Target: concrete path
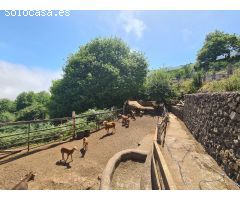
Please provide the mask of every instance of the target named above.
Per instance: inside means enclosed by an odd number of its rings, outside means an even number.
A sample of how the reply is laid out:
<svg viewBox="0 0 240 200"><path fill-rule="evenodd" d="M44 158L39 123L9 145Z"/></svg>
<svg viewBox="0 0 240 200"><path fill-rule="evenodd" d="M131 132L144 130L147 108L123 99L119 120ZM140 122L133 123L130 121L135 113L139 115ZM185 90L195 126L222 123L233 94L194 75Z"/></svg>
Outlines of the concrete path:
<svg viewBox="0 0 240 200"><path fill-rule="evenodd" d="M205 152L204 148L199 144L189 132L184 123L180 120L174 115L170 113L170 123L168 124L164 147L160 147L162 151L171 172L174 180L178 189L239 189L237 185L230 179L227 176L221 168L217 164L213 158Z"/></svg>

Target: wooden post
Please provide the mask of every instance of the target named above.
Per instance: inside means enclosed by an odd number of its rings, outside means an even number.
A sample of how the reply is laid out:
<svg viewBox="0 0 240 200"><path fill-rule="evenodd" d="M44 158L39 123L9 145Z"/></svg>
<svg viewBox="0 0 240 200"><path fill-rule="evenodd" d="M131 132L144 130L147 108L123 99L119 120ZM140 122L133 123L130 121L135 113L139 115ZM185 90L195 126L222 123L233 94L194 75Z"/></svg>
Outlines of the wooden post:
<svg viewBox="0 0 240 200"><path fill-rule="evenodd" d="M28 153L30 149L30 140L29 142L30 138L30 122L28 125Z"/></svg>
<svg viewBox="0 0 240 200"><path fill-rule="evenodd" d="M75 111L72 111L72 121L73 125L72 123L73 133L73 138L77 137L76 136L75 129L76 129L75 124Z"/></svg>

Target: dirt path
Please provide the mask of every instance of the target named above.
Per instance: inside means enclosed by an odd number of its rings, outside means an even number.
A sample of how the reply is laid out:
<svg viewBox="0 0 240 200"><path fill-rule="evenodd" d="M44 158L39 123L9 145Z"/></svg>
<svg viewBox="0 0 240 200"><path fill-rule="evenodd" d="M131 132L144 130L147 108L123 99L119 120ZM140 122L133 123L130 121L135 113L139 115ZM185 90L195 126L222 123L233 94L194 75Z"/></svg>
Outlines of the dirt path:
<svg viewBox="0 0 240 200"><path fill-rule="evenodd" d="M177 185L178 189L239 189L233 181L227 177L227 176L223 171L217 164L213 158L205 152L204 148L199 144L189 132L183 122L178 119L174 114L170 114L170 122L168 126L166 135L165 144L164 148L161 148L163 152L165 158L173 176L173 178Z"/></svg>
<svg viewBox="0 0 240 200"><path fill-rule="evenodd" d="M147 116L145 116L134 121L131 120L129 128L122 127L120 121L117 123L116 134L112 135L106 135L106 131L102 130L92 134L89 138L89 149L84 158L81 157L81 153L78 151L73 154L73 162L70 163L70 167L56 165L56 162L61 159L60 150L61 146L70 147L77 146L79 149L82 148L82 140L74 141L30 155L8 163L0 165L0 189L9 189L13 186L30 171L33 171L37 173L35 180L29 183L29 189L99 189L99 178L105 166L110 158L116 153L122 150L130 148L137 148L140 141L148 134L153 134L155 130L157 119Z"/></svg>

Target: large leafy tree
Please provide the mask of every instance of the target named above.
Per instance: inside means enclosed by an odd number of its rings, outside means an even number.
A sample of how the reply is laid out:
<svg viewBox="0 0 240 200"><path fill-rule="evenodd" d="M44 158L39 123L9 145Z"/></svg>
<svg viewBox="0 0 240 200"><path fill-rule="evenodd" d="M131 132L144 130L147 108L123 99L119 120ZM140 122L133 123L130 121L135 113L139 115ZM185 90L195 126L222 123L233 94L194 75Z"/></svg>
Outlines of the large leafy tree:
<svg viewBox="0 0 240 200"><path fill-rule="evenodd" d="M72 110L79 112L86 110L89 108L96 107L101 108L116 105L121 105L127 98L137 98L142 87L147 71L147 62L145 58L141 53L131 50L126 43L124 43L121 39L115 38L96 38L80 48L77 52L69 57L65 67L64 68L64 74L62 79L53 82L51 89L51 95L50 113L52 117L61 116L66 116L71 114Z"/></svg>
<svg viewBox="0 0 240 200"><path fill-rule="evenodd" d="M170 83L170 76L169 76L167 71L160 69L159 70L155 70L150 72L147 77L145 85L146 90L146 94L149 100L154 100L163 102L167 102L170 98L172 95L172 89Z"/></svg>
<svg viewBox="0 0 240 200"><path fill-rule="evenodd" d="M31 91L29 92L23 92L17 96L16 101L15 99L16 105L16 107L17 111L18 111L32 105L34 103L35 99L35 93Z"/></svg>
<svg viewBox="0 0 240 200"><path fill-rule="evenodd" d="M211 62L215 62L218 56L220 56L226 54L229 59L230 55L230 52L235 51L239 51L240 49L240 39L238 35L225 33L217 30L217 31L210 33L206 36L205 41L203 46L198 53L197 57L197 61L198 61L200 65L198 65L206 71L207 69L208 71L209 63Z"/></svg>

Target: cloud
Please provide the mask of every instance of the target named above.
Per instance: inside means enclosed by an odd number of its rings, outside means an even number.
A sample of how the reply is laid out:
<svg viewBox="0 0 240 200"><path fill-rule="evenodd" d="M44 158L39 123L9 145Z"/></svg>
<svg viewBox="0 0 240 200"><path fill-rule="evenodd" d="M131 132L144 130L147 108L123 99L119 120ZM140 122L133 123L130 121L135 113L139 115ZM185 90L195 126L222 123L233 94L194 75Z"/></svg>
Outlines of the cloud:
<svg viewBox="0 0 240 200"><path fill-rule="evenodd" d="M20 64L16 64L0 60L0 98L4 98L15 99L18 94L24 91L33 91L38 92L43 90L48 91L51 85L52 80L57 79L61 77L61 72L57 71L45 70L37 68L32 69L28 68L25 66Z"/></svg>
<svg viewBox="0 0 240 200"><path fill-rule="evenodd" d="M141 38L143 35L144 30L146 29L146 25L141 19L137 18L136 13L134 12L126 11L122 11L118 16L118 21L120 25L121 26L122 26L124 31L128 34L133 33L137 38Z"/></svg>

